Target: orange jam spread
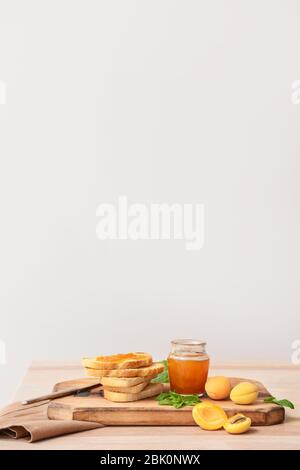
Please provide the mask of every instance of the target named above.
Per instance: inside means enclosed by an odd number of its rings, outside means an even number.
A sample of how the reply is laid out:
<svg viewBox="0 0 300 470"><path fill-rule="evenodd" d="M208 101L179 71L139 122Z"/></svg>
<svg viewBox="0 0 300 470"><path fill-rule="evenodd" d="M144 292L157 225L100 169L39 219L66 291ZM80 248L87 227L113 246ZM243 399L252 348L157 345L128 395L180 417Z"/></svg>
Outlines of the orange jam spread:
<svg viewBox="0 0 300 470"><path fill-rule="evenodd" d="M168 358L168 364L170 383L170 388L171 390L181 394L203 394L205 390L205 384L207 379L209 366L209 357L205 354L200 354L194 355L189 355L180 357L172 356Z"/></svg>
<svg viewBox="0 0 300 470"><path fill-rule="evenodd" d="M144 353L128 353L124 354L116 354L109 356L97 356L96 359L97 361L114 362L123 362L124 360L131 359L143 359L147 357L148 355Z"/></svg>

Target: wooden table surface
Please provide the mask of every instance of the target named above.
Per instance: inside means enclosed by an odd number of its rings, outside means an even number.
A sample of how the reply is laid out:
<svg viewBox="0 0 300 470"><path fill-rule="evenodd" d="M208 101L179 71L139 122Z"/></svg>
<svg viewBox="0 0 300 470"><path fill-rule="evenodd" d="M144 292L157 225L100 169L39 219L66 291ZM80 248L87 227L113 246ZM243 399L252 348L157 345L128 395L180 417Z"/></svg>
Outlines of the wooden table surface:
<svg viewBox="0 0 300 470"><path fill-rule="evenodd" d="M296 410L286 410L286 420L284 424L266 427L259 427L253 428L247 433L243 435L230 435L223 431L205 431L197 427L107 427L46 440L30 444L24 440L0 439L0 450L19 449L35 450L48 449L89 449L102 450L125 449L161 449L165 450L176 449L210 449L300 449L300 366L259 363L230 363L226 364L217 364L210 370L210 375L224 375L258 379L278 398L287 398L294 402ZM16 401L30 397L34 397L51 391L54 384L58 382L83 376L82 368L80 364L73 363L35 362L28 370L15 396Z"/></svg>

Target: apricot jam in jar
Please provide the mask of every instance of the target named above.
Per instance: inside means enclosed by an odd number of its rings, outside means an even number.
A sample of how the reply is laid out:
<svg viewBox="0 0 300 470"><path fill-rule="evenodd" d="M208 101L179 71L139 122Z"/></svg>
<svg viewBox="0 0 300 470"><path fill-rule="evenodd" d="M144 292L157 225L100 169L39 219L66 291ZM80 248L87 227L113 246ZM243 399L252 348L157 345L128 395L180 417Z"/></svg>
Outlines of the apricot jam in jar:
<svg viewBox="0 0 300 470"><path fill-rule="evenodd" d="M203 395L205 388L205 384L207 379L209 366L209 357L207 354L205 349L206 343L202 341L186 339L179 339L171 342L172 348L168 358L168 363L170 386L171 391L174 391L180 394L192 394Z"/></svg>

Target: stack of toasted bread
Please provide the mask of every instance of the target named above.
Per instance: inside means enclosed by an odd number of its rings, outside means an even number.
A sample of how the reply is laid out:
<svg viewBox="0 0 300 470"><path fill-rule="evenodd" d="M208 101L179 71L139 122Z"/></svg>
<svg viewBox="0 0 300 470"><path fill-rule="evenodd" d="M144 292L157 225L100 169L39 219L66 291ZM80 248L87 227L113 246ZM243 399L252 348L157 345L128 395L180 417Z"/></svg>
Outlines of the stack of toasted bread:
<svg viewBox="0 0 300 470"><path fill-rule="evenodd" d="M87 375L93 377L99 377L104 391L104 397L110 401L119 402L126 402L135 401L154 396L162 392L163 388L162 384L150 382L165 369L162 363L153 363L151 355L141 352L137 353L119 354L108 356L98 356L94 358L83 358L82 362L85 368Z"/></svg>

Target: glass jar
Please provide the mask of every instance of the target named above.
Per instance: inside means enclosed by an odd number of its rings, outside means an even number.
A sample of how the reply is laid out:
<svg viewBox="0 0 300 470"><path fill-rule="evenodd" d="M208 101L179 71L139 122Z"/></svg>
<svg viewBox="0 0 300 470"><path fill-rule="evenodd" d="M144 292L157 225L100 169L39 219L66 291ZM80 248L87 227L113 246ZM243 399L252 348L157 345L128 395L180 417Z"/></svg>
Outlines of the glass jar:
<svg viewBox="0 0 300 470"><path fill-rule="evenodd" d="M193 394L202 395L205 390L205 384L207 379L209 366L209 357L207 354L205 349L206 343L198 340L182 339L171 341L172 349L168 357L168 363L170 386L171 391L174 391L181 394Z"/></svg>

